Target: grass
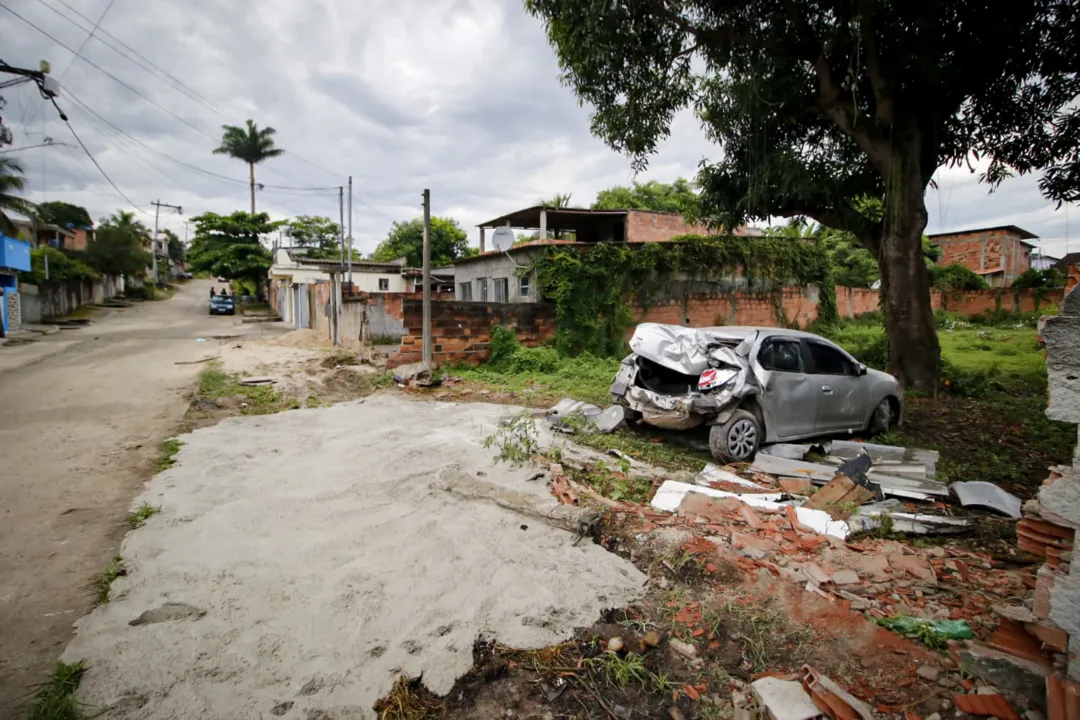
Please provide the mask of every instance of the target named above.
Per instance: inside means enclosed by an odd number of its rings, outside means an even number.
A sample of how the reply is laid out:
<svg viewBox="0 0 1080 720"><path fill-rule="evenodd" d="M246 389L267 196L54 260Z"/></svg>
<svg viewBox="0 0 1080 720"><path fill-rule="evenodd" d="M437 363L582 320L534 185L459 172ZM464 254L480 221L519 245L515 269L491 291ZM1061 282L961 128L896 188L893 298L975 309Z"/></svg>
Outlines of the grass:
<svg viewBox="0 0 1080 720"><path fill-rule="evenodd" d="M498 367L484 365L477 368L463 365L453 368L450 373L466 380L483 383L499 390L529 396L538 394L560 397L570 397L605 406L610 403L609 387L619 365L619 360L611 358L598 358L588 355L572 358L561 356L552 347L521 348L514 353L514 362Z"/></svg>
<svg viewBox="0 0 1080 720"><path fill-rule="evenodd" d="M645 656L635 653L622 656L612 652L605 652L595 657L587 659L585 663L592 669L599 671L608 681L620 688L624 688L632 682L644 686L650 679L651 674L645 666Z"/></svg>
<svg viewBox="0 0 1080 720"><path fill-rule="evenodd" d="M163 471L171 467L175 462L175 457L178 453L183 443L175 438L169 438L162 442L162 455L158 462L158 469Z"/></svg>
<svg viewBox="0 0 1080 720"><path fill-rule="evenodd" d="M38 688L27 716L29 720L81 720L86 717L76 701L75 694L86 668L83 661L73 663L58 662L52 676Z"/></svg>
<svg viewBox="0 0 1080 720"><path fill-rule="evenodd" d="M197 396L205 399L238 398L241 402L241 414L248 415L270 414L298 407L298 402L275 390L271 385L258 385L250 386L241 384L239 375L226 373L222 368L220 362L213 361L200 372Z"/></svg>
<svg viewBox="0 0 1080 720"><path fill-rule="evenodd" d="M156 506L144 501L132 512L127 516L128 524L134 529L142 527L149 518L162 510L160 505Z"/></svg>
<svg viewBox="0 0 1080 720"><path fill-rule="evenodd" d="M109 600L109 596L112 583L119 577L126 575L126 569L120 556L115 556L106 567L105 571L95 580L94 585L96 593L96 601L98 605L108 604Z"/></svg>

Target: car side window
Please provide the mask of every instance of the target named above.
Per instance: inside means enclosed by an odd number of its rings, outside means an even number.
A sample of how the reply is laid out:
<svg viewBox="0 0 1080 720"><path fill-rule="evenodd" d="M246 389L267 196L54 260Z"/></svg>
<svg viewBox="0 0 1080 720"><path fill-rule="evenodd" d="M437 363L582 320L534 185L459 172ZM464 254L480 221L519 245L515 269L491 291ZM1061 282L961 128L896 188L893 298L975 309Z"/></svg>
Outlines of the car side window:
<svg viewBox="0 0 1080 720"><path fill-rule="evenodd" d="M782 372L799 373L805 372L805 365L803 360L799 341L785 340L771 340L760 352L758 362L766 370Z"/></svg>
<svg viewBox="0 0 1080 720"><path fill-rule="evenodd" d="M835 349L819 343L809 342L810 353L814 361L816 374L827 375L855 375L854 366L844 355Z"/></svg>

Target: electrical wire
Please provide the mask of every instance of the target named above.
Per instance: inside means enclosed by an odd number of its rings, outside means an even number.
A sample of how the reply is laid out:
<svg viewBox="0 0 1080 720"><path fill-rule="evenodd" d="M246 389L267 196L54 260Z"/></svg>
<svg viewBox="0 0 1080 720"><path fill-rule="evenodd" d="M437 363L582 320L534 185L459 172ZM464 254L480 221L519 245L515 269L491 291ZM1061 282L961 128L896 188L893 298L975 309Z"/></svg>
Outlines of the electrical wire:
<svg viewBox="0 0 1080 720"><path fill-rule="evenodd" d="M63 120L79 144L98 170L120 196L127 202L141 212L148 215L151 214L139 206L124 194L108 175L97 161L78 135L68 120Z"/></svg>
<svg viewBox="0 0 1080 720"><path fill-rule="evenodd" d="M64 71L60 74L59 78L62 78L71 68L74 64L77 57L80 57L80 54L87 44L97 31L101 23L112 8L116 0L109 0L108 4L86 36L79 48L75 53L75 57L73 57Z"/></svg>
<svg viewBox="0 0 1080 720"><path fill-rule="evenodd" d="M219 140L206 133L194 124L153 100L135 88L74 50L32 22L20 15L5 4L0 3L0 7L32 27L40 33L102 73L156 107L205 137L215 142Z"/></svg>

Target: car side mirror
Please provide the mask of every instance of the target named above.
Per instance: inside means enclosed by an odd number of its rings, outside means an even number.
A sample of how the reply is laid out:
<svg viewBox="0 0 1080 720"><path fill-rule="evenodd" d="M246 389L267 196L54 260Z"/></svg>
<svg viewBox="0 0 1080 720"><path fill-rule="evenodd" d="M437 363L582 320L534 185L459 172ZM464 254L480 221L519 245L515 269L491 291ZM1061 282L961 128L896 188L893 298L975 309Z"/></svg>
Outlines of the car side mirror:
<svg viewBox="0 0 1080 720"><path fill-rule="evenodd" d="M867 366L860 363L857 366L857 376L863 376L867 375L868 371Z"/></svg>

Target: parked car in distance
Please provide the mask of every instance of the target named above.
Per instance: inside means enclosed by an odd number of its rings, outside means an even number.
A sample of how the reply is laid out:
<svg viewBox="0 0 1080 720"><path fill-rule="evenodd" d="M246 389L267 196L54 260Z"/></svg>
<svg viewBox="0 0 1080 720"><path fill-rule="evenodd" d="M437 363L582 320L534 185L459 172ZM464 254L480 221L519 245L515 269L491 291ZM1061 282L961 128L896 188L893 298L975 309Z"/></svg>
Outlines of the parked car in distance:
<svg viewBox="0 0 1080 720"><path fill-rule="evenodd" d="M209 314L212 315L218 314L231 315L235 315L235 303L233 297L223 293L220 295L215 295L210 297Z"/></svg>
<svg viewBox="0 0 1080 720"><path fill-rule="evenodd" d="M219 283L226 283L229 281L223 276L219 275L215 280Z"/></svg>
<svg viewBox="0 0 1080 720"><path fill-rule="evenodd" d="M632 354L624 359L610 389L614 402L630 409L647 424L671 430L686 430L703 425L710 426L709 444L712 455L722 462L751 461L760 445L848 433L881 433L903 421L902 389L893 376L866 367L829 340L807 332L779 328L729 327L692 328L644 322L638 326L630 342Z"/></svg>

